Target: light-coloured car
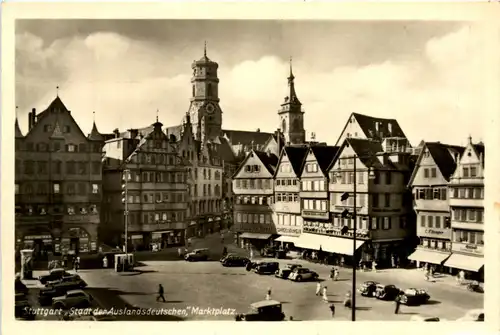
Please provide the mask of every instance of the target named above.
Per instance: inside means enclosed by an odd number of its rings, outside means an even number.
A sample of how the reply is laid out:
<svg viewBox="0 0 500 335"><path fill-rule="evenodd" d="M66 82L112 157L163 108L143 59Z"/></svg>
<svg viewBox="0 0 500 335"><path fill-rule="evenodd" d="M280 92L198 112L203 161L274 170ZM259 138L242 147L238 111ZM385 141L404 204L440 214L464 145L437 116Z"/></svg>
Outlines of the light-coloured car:
<svg viewBox="0 0 500 335"><path fill-rule="evenodd" d="M298 267L300 268L296 268L289 274L288 279L299 282L304 281L311 280L315 280L319 277L317 273L306 268Z"/></svg>
<svg viewBox="0 0 500 335"><path fill-rule="evenodd" d="M204 261L208 260L209 256L209 249L205 248L200 248L202 249L195 249L191 252L190 252L185 255L185 260L188 261Z"/></svg>
<svg viewBox="0 0 500 335"><path fill-rule="evenodd" d="M484 310L482 309L473 309L468 311L467 311L465 315L457 320L457 321L470 322L484 322Z"/></svg>
<svg viewBox="0 0 500 335"><path fill-rule="evenodd" d="M68 309L75 307L87 307L91 305L92 297L83 290L70 290L63 296L56 297L52 299L52 304L53 308Z"/></svg>

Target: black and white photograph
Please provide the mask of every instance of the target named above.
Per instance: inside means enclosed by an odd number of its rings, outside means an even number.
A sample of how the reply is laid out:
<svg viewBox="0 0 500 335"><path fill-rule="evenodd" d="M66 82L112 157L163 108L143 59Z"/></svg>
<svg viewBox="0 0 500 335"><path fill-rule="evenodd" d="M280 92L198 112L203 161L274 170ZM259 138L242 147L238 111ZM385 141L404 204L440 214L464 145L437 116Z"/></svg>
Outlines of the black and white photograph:
<svg viewBox="0 0 500 335"><path fill-rule="evenodd" d="M15 83L10 137L1 140L13 142L11 186L15 196L12 218L12 251L7 255L15 277L15 290L3 294L15 295L14 317L19 321L351 321L485 322L486 271L485 231L485 171L487 131L491 121L486 106L487 39L478 23L471 21L416 20L208 19L133 19L19 18L15 20L13 72Z"/></svg>

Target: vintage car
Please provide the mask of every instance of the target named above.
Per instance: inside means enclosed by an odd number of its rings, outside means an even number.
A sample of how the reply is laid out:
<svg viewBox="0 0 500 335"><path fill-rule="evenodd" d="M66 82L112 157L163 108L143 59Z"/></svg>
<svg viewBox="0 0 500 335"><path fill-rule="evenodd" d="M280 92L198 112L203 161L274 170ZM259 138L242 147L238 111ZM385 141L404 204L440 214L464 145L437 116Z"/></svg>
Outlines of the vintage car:
<svg viewBox="0 0 500 335"><path fill-rule="evenodd" d="M90 307L92 299L91 296L82 290L71 290L66 292L65 296L54 297L52 300L52 307L58 309L66 309L75 308Z"/></svg>
<svg viewBox="0 0 500 335"><path fill-rule="evenodd" d="M466 314L462 317L456 320L456 321L473 322L484 322L484 309L473 309L468 311L467 310Z"/></svg>
<svg viewBox="0 0 500 335"><path fill-rule="evenodd" d="M296 268L289 274L288 279L299 282L303 281L312 280L317 280L320 276L315 272L309 269L301 267L297 267L299 268Z"/></svg>
<svg viewBox="0 0 500 335"><path fill-rule="evenodd" d="M40 283L44 285L48 282L51 281L56 281L61 279L64 277L71 276L73 275L65 270L66 269L60 268L55 268L51 270L50 270L48 275L40 276L39 279Z"/></svg>
<svg viewBox="0 0 500 335"><path fill-rule="evenodd" d="M23 293L16 293L15 296L15 317L16 319L27 320L33 320L35 319L35 315L36 314L31 311L31 306L28 300L28 297Z"/></svg>
<svg viewBox="0 0 500 335"><path fill-rule="evenodd" d="M250 309L249 313L236 315L235 320L238 321L282 321L285 319L285 315L282 311L282 306L281 302L274 300L263 300L265 301L256 302L250 305Z"/></svg>
<svg viewBox="0 0 500 335"><path fill-rule="evenodd" d="M238 256L237 255L233 253L229 253L227 254L222 256L219 261L222 263L226 258L234 256Z"/></svg>
<svg viewBox="0 0 500 335"><path fill-rule="evenodd" d="M302 267L302 265L298 264L288 264L282 269L278 269L275 274L276 277L284 279L288 279L289 276L291 272L297 268Z"/></svg>
<svg viewBox="0 0 500 335"><path fill-rule="evenodd" d="M401 292L399 288L398 288L394 285L388 285L378 284L374 293L374 295L377 299L391 301L395 300L395 299L400 293Z"/></svg>
<svg viewBox="0 0 500 335"><path fill-rule="evenodd" d="M184 258L185 258L186 261L207 261L209 257L209 249L205 248L200 248L202 249L195 249L191 252L187 253Z"/></svg>
<svg viewBox="0 0 500 335"><path fill-rule="evenodd" d="M50 281L45 284L45 286L51 286L56 285L62 283L73 283L76 287L80 288L84 288L87 286L86 281L82 280L80 276L75 274L75 275L66 276L54 281Z"/></svg>
<svg viewBox="0 0 500 335"><path fill-rule="evenodd" d="M56 283L52 285L49 285L40 289L38 299L41 306L46 306L51 304L54 297L62 296L66 294L67 291L80 289L80 284L75 282L63 282L59 283Z"/></svg>
<svg viewBox="0 0 500 335"><path fill-rule="evenodd" d="M232 255L223 259L221 262L222 266L229 267L243 267L247 265L250 261L248 258L236 255Z"/></svg>
<svg viewBox="0 0 500 335"><path fill-rule="evenodd" d="M401 303L405 305L411 306L415 306L427 303L427 302L430 298L430 295L424 290L422 289L411 288L404 290L402 295L401 298Z"/></svg>
<svg viewBox="0 0 500 335"><path fill-rule="evenodd" d="M358 290L362 296L369 297L374 297L374 294L378 285L381 285L377 282L371 281L365 281Z"/></svg>
<svg viewBox="0 0 500 335"><path fill-rule="evenodd" d="M261 262L256 265L254 269L253 269L255 273L260 274L272 274L276 273L277 270L279 270L279 263L277 262Z"/></svg>

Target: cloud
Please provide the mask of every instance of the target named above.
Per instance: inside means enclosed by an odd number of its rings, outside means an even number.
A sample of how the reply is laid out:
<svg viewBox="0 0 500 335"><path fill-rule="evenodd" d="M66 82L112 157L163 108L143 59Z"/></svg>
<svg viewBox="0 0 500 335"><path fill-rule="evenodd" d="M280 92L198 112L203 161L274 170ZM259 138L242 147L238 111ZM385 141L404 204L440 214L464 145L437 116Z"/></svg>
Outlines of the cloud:
<svg viewBox="0 0 500 335"><path fill-rule="evenodd" d="M375 116L397 119L414 145L423 139L460 144L471 134L475 139L482 138L481 107L483 84L481 76L482 42L472 28L464 28L450 34L429 40L419 57L381 61L363 66L346 66L324 69L312 54L305 62L294 63L297 93L304 106L306 133L315 132L318 139L334 144L350 113L357 112ZM25 127L27 112L33 107L43 110L55 96L55 86L60 85L60 96L84 131L89 133L92 123L92 111L96 111L96 119L99 130L109 132L115 128L123 129L147 125L155 121L156 109L160 110L161 121L166 125L178 124L188 109L191 90L191 59L182 59L176 51L144 41L140 41L115 33L95 33L87 36L59 39L47 46L36 35L24 33L17 36L16 51L16 99L21 111L20 121ZM290 66L277 56L265 55L253 60L244 60L231 67L225 67L223 52L219 50L217 56L209 55L219 62L220 96L223 112L224 128L273 131L278 125L277 111L287 93L287 78Z"/></svg>

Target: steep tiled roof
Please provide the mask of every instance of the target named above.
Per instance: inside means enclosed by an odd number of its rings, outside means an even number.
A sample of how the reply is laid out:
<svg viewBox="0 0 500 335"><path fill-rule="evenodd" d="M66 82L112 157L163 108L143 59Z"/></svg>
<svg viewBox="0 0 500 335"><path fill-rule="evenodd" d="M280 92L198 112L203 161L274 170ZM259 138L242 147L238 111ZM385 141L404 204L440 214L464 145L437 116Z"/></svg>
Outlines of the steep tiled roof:
<svg viewBox="0 0 500 335"><path fill-rule="evenodd" d="M347 138L344 145L349 144L349 145L363 163L367 166L375 168L381 168L385 166L383 165L377 157L377 154L383 152L383 148L381 142L368 139Z"/></svg>
<svg viewBox="0 0 500 335"><path fill-rule="evenodd" d="M39 120L49 114L48 111L53 110L57 110L68 111L68 110L58 95L49 105L45 110L38 114L37 118Z"/></svg>
<svg viewBox="0 0 500 335"><path fill-rule="evenodd" d="M361 128L367 137L371 139L375 139L379 140L385 137L406 137L396 119L389 119L377 118L357 113L353 113L353 115L356 119ZM378 132L376 125L378 122ZM391 127L388 127L390 123Z"/></svg>
<svg viewBox="0 0 500 335"><path fill-rule="evenodd" d="M309 149L305 146L297 147L299 146L286 146L285 145L284 150L292 167L292 168L297 176L300 176L302 171L300 170L302 169L304 160L307 155Z"/></svg>
<svg viewBox="0 0 500 335"><path fill-rule="evenodd" d="M253 151L259 158L266 167L271 174L274 174L278 161L278 157L277 156L273 154L269 154L261 151Z"/></svg>
<svg viewBox="0 0 500 335"><path fill-rule="evenodd" d="M104 137L102 134L101 135L97 129L95 122L93 123L93 127L90 134L89 133L88 138L89 140L98 141L104 141Z"/></svg>
<svg viewBox="0 0 500 335"><path fill-rule="evenodd" d="M228 130L222 130L223 136L227 137L232 145L242 144L245 145L251 145L253 140L253 144L258 145L264 145L272 134L271 133L256 131L250 131Z"/></svg>
<svg viewBox="0 0 500 335"><path fill-rule="evenodd" d="M25 136L23 135L21 130L20 129L19 123L17 118L16 116L15 125L15 138L21 138Z"/></svg>
<svg viewBox="0 0 500 335"><path fill-rule="evenodd" d="M336 146L325 146L321 145L319 146L313 145L315 146L310 146L310 147L312 151L315 156L319 166L323 173L326 173L330 165L337 154L339 150L340 147Z"/></svg>
<svg viewBox="0 0 500 335"><path fill-rule="evenodd" d="M450 150L456 152L461 156L464 150L464 147L454 146L448 145L437 142L426 142L425 145L433 159L446 181L449 181L451 176L454 172L456 168L457 164Z"/></svg>
<svg viewBox="0 0 500 335"><path fill-rule="evenodd" d="M218 152L220 157L224 162L229 163L235 163L236 159L236 158L229 143L226 138L220 137L218 139L220 143L219 145Z"/></svg>

